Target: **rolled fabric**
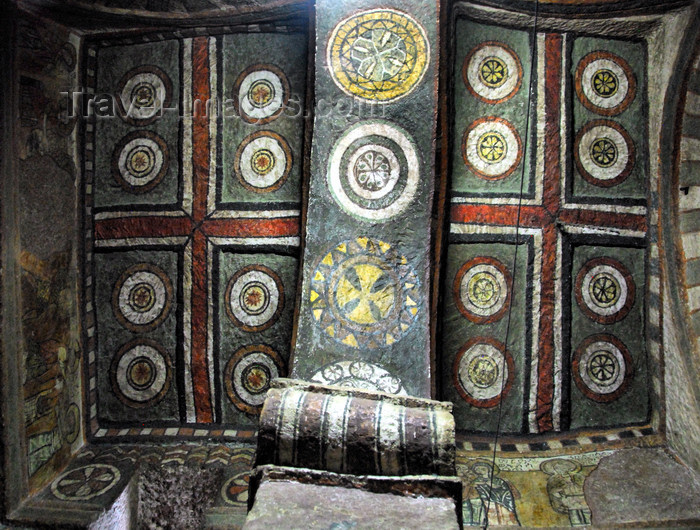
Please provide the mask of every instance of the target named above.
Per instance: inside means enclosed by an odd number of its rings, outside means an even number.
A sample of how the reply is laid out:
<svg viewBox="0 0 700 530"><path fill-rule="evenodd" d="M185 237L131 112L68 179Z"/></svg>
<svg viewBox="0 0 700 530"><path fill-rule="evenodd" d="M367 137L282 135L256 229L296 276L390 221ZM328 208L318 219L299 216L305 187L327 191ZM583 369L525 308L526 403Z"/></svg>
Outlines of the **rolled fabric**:
<svg viewBox="0 0 700 530"><path fill-rule="evenodd" d="M302 467L358 475L374 475L395 476L427 474L449 476L455 475L455 427L451 403L401 396L366 390L322 385L287 379L276 379L271 384L260 417L256 465L272 464L281 466Z"/></svg>

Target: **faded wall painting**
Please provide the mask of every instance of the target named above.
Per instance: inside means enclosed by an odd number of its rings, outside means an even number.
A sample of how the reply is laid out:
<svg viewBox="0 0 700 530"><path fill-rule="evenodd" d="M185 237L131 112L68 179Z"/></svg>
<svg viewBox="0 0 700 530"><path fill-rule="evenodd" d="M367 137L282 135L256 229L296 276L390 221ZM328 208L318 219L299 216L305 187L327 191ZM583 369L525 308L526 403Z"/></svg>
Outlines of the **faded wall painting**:
<svg viewBox="0 0 700 530"><path fill-rule="evenodd" d="M82 409L78 301L77 256L77 186L75 118L68 115L66 102L60 93L77 82L78 68L77 49L78 39L57 27L49 28L27 19L20 22L18 31L19 41L16 51L19 92L19 122L17 142L19 149L19 262L21 273L20 308L22 331L21 343L24 432L13 434L22 438L30 490L38 489L69 461L70 455L82 445L81 414Z"/></svg>
<svg viewBox="0 0 700 530"><path fill-rule="evenodd" d="M650 329L645 321L645 290L648 276L659 272L649 267L647 216L657 205L649 200L644 102L646 93L645 46L640 42L590 38L568 33L541 33L489 25L458 17L454 70L451 217L442 313L443 397L454 402L458 429L470 432L532 433L588 427L607 427L647 423L651 415L646 351Z"/></svg>
<svg viewBox="0 0 700 530"><path fill-rule="evenodd" d="M429 300L430 286L430 215L434 182L434 149L432 145L436 107L437 7L433 4L417 5L409 14L393 2L356 1L340 3L323 0L316 3L316 101L301 299L292 375L301 379L424 396L430 396Z"/></svg>
<svg viewBox="0 0 700 530"><path fill-rule="evenodd" d="M473 453L458 453L457 470L463 484L462 510L464 525L478 527L490 526L557 527L590 527L592 513L584 495L583 485L586 478L597 466L601 458L611 452L591 452L579 454L541 457L523 457L499 456L494 459L485 453L480 456Z"/></svg>
<svg viewBox="0 0 700 530"><path fill-rule="evenodd" d="M143 42L103 41L88 46L87 84L97 93L95 112L86 129L86 221L88 225L85 260L88 312L96 326L87 330L92 432L99 437L121 435L222 435L250 435L270 380L287 373L297 272L307 34L287 26L253 33L257 27L223 35L143 36ZM103 112L97 102L107 93ZM282 51L271 57L270 47ZM198 425L196 432L185 424Z"/></svg>

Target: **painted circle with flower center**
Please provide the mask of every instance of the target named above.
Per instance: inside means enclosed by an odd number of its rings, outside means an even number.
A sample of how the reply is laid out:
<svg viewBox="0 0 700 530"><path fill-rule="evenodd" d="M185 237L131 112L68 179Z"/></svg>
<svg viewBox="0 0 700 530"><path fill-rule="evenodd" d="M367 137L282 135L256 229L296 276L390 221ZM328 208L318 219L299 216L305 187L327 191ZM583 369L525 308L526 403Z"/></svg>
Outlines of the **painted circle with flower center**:
<svg viewBox="0 0 700 530"><path fill-rule="evenodd" d="M257 344L244 347L235 352L226 365L225 369L224 378L227 395L231 401L238 409L251 414L258 414L263 404L272 379L279 377L283 374L284 363L278 353L268 346L261 344Z"/></svg>
<svg viewBox="0 0 700 530"><path fill-rule="evenodd" d="M627 178L634 164L635 147L631 138L622 126L615 122L608 120L596 120L585 125L576 136L574 150L575 159L580 173L588 182L600 187L610 187L618 184Z"/></svg>
<svg viewBox="0 0 700 530"><path fill-rule="evenodd" d="M575 382L585 396L597 402L609 402L615 400L626 391L630 384L634 370L631 357L627 348L617 337L607 334L600 334L587 337L576 350L573 357L572 368Z"/></svg>
<svg viewBox="0 0 700 530"><path fill-rule="evenodd" d="M135 131L124 137L117 145L113 155L112 172L115 179L124 190L133 193L143 193L151 190L163 180L169 165L169 153L165 141L159 136L149 131Z"/></svg>
<svg viewBox="0 0 700 530"><path fill-rule="evenodd" d="M363 146L353 153L348 163L348 172L347 179L353 191L359 196L366 199L378 199L383 197L393 190L399 177L399 161L392 151L384 146L368 144Z"/></svg>
<svg viewBox="0 0 700 530"><path fill-rule="evenodd" d="M234 506L247 507L250 476L250 471L246 471L237 474L225 481L221 489L221 496L225 503Z"/></svg>
<svg viewBox="0 0 700 530"><path fill-rule="evenodd" d="M377 9L354 14L338 23L333 30L327 44L327 62L333 80L340 89L351 97L358 97L375 102L384 103L397 100L411 93L424 77L430 57L429 42L422 26L410 16L399 11L386 9Z"/></svg>
<svg viewBox="0 0 700 530"><path fill-rule="evenodd" d="M491 323L501 318L507 309L510 299L510 290L511 276L505 265L495 258L487 257L478 257L468 261L460 268L455 277L453 292L459 311L468 319L477 323Z"/></svg>
<svg viewBox="0 0 700 530"><path fill-rule="evenodd" d="M267 123L275 119L280 115L288 101L290 89L288 80L282 70L272 64L257 64L248 68L239 75L234 86L234 103L240 116L249 123L262 124Z"/></svg>
<svg viewBox="0 0 700 530"><path fill-rule="evenodd" d="M151 406L163 399L169 388L172 375L172 369L170 357L163 347L156 342L149 339L135 339L122 347L113 359L110 371L114 391L118 398L128 406L138 408Z"/></svg>
<svg viewBox="0 0 700 530"><path fill-rule="evenodd" d="M462 144L462 153L465 164L477 177L487 180L499 180L507 177L515 170L522 158L522 146L520 138L515 128L507 121L501 118L493 117L479 118L469 126L464 134Z"/></svg>
<svg viewBox="0 0 700 530"><path fill-rule="evenodd" d="M575 87L577 95L582 104L590 110L605 116L611 116L619 114L629 107L636 94L636 79L632 70L627 62L621 57L605 51L596 51L588 54L580 61L575 74Z"/></svg>
<svg viewBox="0 0 700 530"><path fill-rule="evenodd" d="M85 501L99 496L107 492L119 482L121 475L119 469L114 466L106 464L91 464L86 466L78 467L60 474L51 484L51 492L56 498L67 501Z"/></svg>
<svg viewBox="0 0 700 530"><path fill-rule="evenodd" d="M127 268L116 283L113 291L112 300L113 310L118 321L126 328L138 332L148 331L157 327L166 319L172 307L173 295L172 285L166 273L158 266L148 263L141 263Z"/></svg>
<svg viewBox="0 0 700 530"><path fill-rule="evenodd" d="M268 328L275 323L284 305L284 291L281 280L277 274L266 266L258 264L244 267L235 273L228 283L225 296L227 314L233 323L245 331L261 331Z"/></svg>
<svg viewBox="0 0 700 530"><path fill-rule="evenodd" d="M357 238L342 242L325 253L314 270L308 295L313 319L326 335L343 344L358 349L368 348L372 349L395 343L406 335L416 319L421 303L418 278L405 257L400 255L393 246L385 242L365 237Z"/></svg>
<svg viewBox="0 0 700 530"><path fill-rule="evenodd" d="M234 171L239 181L246 189L258 193L267 193L279 189L287 179L292 166L292 152L286 140L279 134L269 131L258 131L245 138L238 148L234 160Z"/></svg>
<svg viewBox="0 0 700 530"><path fill-rule="evenodd" d="M512 357L505 349L503 344L489 337L474 337L462 348L455 359L454 370L454 380L457 390L468 403L479 408L487 408L495 406L506 395L512 384L514 368Z"/></svg>
<svg viewBox="0 0 700 530"><path fill-rule="evenodd" d="M169 107L172 96L172 84L166 73L158 67L152 66L141 66L131 70L124 75L118 84L116 93L120 116L128 123L132 125L148 125L160 117L164 109Z"/></svg>
<svg viewBox="0 0 700 530"><path fill-rule="evenodd" d="M576 276L575 293L578 305L587 316L597 322L604 324L610 324L623 319L629 312L634 303L635 293L635 284L629 271L620 261L607 257L599 257L587 261Z"/></svg>
<svg viewBox="0 0 700 530"><path fill-rule="evenodd" d="M467 56L462 69L462 76L467 88L473 96L482 101L491 104L504 102L513 97L518 91L522 82L522 66L516 53L506 44L494 41L488 41L480 44L473 48Z"/></svg>
<svg viewBox="0 0 700 530"><path fill-rule="evenodd" d="M358 219L372 223L383 223L403 213L413 201L417 193L421 170L417 149L407 132L395 125L382 121L361 122L350 128L338 139L333 147L329 161L327 179L329 189L337 204L347 213Z"/></svg>

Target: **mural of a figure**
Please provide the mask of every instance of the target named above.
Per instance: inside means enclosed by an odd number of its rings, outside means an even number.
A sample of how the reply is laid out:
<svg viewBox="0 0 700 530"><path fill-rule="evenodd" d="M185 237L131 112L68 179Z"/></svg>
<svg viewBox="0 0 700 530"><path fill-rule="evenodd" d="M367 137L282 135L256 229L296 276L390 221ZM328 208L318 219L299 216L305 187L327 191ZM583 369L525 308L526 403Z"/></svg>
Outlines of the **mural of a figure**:
<svg viewBox="0 0 700 530"><path fill-rule="evenodd" d="M467 474L463 495L463 517L465 526L484 526L488 525L503 526L520 526L514 499L519 498L519 492L512 484L497 475L500 471L497 465L482 461L478 461L472 465Z"/></svg>
<svg viewBox="0 0 700 530"><path fill-rule="evenodd" d="M25 251L21 257L24 310L22 319L27 351L24 387L26 432L28 440L28 471L31 476L58 452L68 453L70 444L76 439L79 431L79 413L77 405L72 404L64 382L69 372L74 375L78 369L77 344L73 343L69 312L71 306L67 272L70 252L56 253L50 260L44 261Z"/></svg>
<svg viewBox="0 0 700 530"><path fill-rule="evenodd" d="M585 477L580 464L572 460L559 458L545 461L540 466L541 471L549 475L547 483L547 490L552 508L558 513L569 516L571 526L586 526L591 524L591 512L585 500L583 488Z"/></svg>

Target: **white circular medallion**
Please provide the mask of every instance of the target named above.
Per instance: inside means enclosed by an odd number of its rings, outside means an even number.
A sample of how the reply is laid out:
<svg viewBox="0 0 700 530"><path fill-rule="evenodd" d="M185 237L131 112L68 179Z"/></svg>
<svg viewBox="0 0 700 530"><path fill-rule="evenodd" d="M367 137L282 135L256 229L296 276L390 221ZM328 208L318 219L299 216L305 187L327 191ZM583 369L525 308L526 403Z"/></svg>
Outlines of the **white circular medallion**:
<svg viewBox="0 0 700 530"><path fill-rule="evenodd" d="M375 121L360 123L348 130L334 145L329 162L328 177L328 185L332 195L341 208L349 214L368 222L384 222L403 213L413 201L417 191L420 173L420 164L415 145L406 132L394 125L384 122Z"/></svg>
<svg viewBox="0 0 700 530"><path fill-rule="evenodd" d="M238 111L244 120L251 123L266 123L278 117L289 99L289 84L283 72L274 65L253 65L242 73L237 80L234 89L234 96Z"/></svg>
<svg viewBox="0 0 700 530"><path fill-rule="evenodd" d="M500 261L486 257L480 257L471 260L461 267L456 276L455 294L457 298L458 308L462 314L472 321L479 323L490 323L501 317L509 300L509 292L510 276L506 268Z"/></svg>
<svg viewBox="0 0 700 530"><path fill-rule="evenodd" d="M626 177L629 172L631 148L628 139L619 126L615 127L601 123L588 128L576 140L576 156L584 176L588 176L597 182L602 183L617 181L622 177Z"/></svg>
<svg viewBox="0 0 700 530"><path fill-rule="evenodd" d="M51 484L51 491L56 498L68 501L85 501L101 495L108 491L119 482L121 475L119 469L111 465L105 464L92 464L67 471L58 476Z"/></svg>
<svg viewBox="0 0 700 530"><path fill-rule="evenodd" d="M580 308L590 319L603 324L611 324L622 320L629 312L634 304L635 294L635 286L633 278L628 270L620 261L607 257L599 257L588 260L576 275L575 290L575 297Z"/></svg>
<svg viewBox="0 0 700 530"><path fill-rule="evenodd" d="M124 137L115 147L112 160L112 172L115 179L125 190L134 193L143 193L151 190L161 182L167 171L169 163L169 155L167 145L161 137L149 131L135 131Z"/></svg>
<svg viewBox="0 0 700 530"><path fill-rule="evenodd" d="M154 66L142 66L127 72L120 81L117 90L117 101L119 105L122 118L133 125L146 125L152 122L161 115L163 109L169 106L172 90L172 86L169 78L162 70Z"/></svg>
<svg viewBox="0 0 700 530"><path fill-rule="evenodd" d="M147 263L142 263L130 267L124 271L115 285L112 297L113 310L118 321L126 328L136 332L148 331L157 327L165 320L171 308L173 295L171 282L164 271L155 265Z"/></svg>
<svg viewBox="0 0 700 530"><path fill-rule="evenodd" d="M269 381L279 376L278 370L274 362L269 356L262 352L253 352L235 365L233 372L233 377L235 382L241 381L241 383L237 388L239 397L252 406L259 406L263 404L266 395L264 391L269 387ZM260 377L252 377L247 373L253 370L260 372L265 372L265 375Z"/></svg>
<svg viewBox="0 0 700 530"><path fill-rule="evenodd" d="M581 356L578 364L579 375L588 388L598 394L610 394L614 392L622 385L625 375L625 360L622 353L616 346L608 342L600 341L589 344Z"/></svg>
<svg viewBox="0 0 700 530"><path fill-rule="evenodd" d="M590 110L606 116L618 115L629 106L634 98L636 89L636 82L635 77L628 63L620 57L611 53L603 51L591 52L583 58L576 69L576 91L581 103Z"/></svg>
<svg viewBox="0 0 700 530"><path fill-rule="evenodd" d="M519 59L513 50L505 44L491 41L479 44L466 57L462 73L466 86L475 97L487 103L500 103L509 99L518 91L522 82L522 69Z"/></svg>
<svg viewBox="0 0 700 530"><path fill-rule="evenodd" d="M224 380L227 394L232 403L240 410L252 414L257 414L262 407L271 381L281 375L283 370L283 361L277 353L268 346L261 344L257 344L244 347L235 352L226 365L224 373Z"/></svg>
<svg viewBox="0 0 700 530"><path fill-rule="evenodd" d="M634 364L627 348L617 337L609 334L596 334L588 337L580 344L574 353L572 364L572 372L575 383L579 389L587 398L600 403L608 403L617 399L628 390L634 376Z"/></svg>
<svg viewBox="0 0 700 530"><path fill-rule="evenodd" d="M474 121L465 132L462 144L462 154L467 167L479 177L488 180L499 180L507 177L515 170L522 158L522 146L520 138L514 127L507 121L501 118L487 117Z"/></svg>
<svg viewBox="0 0 700 530"><path fill-rule="evenodd" d="M227 314L236 325L246 331L259 331L269 328L277 319L284 304L284 293L281 281L276 273L263 265L251 265L239 270L231 279L228 284L225 297Z"/></svg>
<svg viewBox="0 0 700 530"><path fill-rule="evenodd" d="M597 314L604 316L608 316L617 313L626 305L627 299L627 283L620 271L609 265L597 265L588 270L584 276L581 294L586 305L589 309Z"/></svg>
<svg viewBox="0 0 700 530"><path fill-rule="evenodd" d="M460 360L458 374L460 383L463 388L474 400L488 402L501 395L504 385L508 380L508 371L503 353L493 344L478 342L465 351Z"/></svg>
<svg viewBox="0 0 700 530"><path fill-rule="evenodd" d="M133 407L143 407L152 406L163 398L169 389L172 374L171 363L168 355L162 347L155 342L148 339L135 339L121 348L112 361L111 374L113 388L118 398L127 405Z"/></svg>
<svg viewBox="0 0 700 530"><path fill-rule="evenodd" d="M292 161L291 149L283 137L270 131L258 131L245 138L238 148L235 158L235 171L242 185L252 191L259 193L269 192L279 189L285 182L291 169Z"/></svg>
<svg viewBox="0 0 700 530"><path fill-rule="evenodd" d="M159 276L151 272L145 271L140 271L130 275L122 285L119 294L119 307L122 314L130 323L137 325L145 325L151 323L162 313L167 298L165 284Z"/></svg>

